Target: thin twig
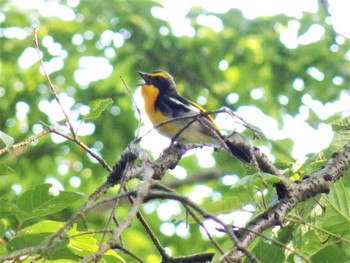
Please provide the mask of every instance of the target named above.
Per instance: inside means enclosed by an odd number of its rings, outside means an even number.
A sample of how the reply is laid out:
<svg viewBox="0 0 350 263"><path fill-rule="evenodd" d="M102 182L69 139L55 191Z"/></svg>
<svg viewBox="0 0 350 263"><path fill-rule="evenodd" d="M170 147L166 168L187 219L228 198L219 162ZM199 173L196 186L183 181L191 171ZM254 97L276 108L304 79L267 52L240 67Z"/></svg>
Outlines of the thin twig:
<svg viewBox="0 0 350 263"><path fill-rule="evenodd" d="M1 156L6 153L10 152L19 148L27 146L31 143L37 140L51 132L51 130L49 129L47 129L38 134L30 137L19 143L15 144L10 147L5 147L1 149L0 150L0 156Z"/></svg>
<svg viewBox="0 0 350 263"><path fill-rule="evenodd" d="M159 240L150 227L147 222L142 215L141 212L137 212L137 217L140 222L143 226L147 232L147 233L152 240L153 244L155 245L161 256L163 260L168 259L169 257Z"/></svg>
<svg viewBox="0 0 350 263"><path fill-rule="evenodd" d="M102 165L105 170L109 172L113 171L112 170L111 166L110 168L106 161L97 154L94 152L82 142L78 139L78 137L73 138L55 129L51 128L50 129L51 132L61 136L66 139L71 141L75 143L88 153L89 155Z"/></svg>
<svg viewBox="0 0 350 263"><path fill-rule="evenodd" d="M60 99L56 90L51 80L49 75L46 70L40 51L39 42L37 36L37 31L38 30L34 29L34 42L38 56L41 66L45 76L48 81L50 89L63 114L65 118L67 124L74 138L76 137L76 133L75 132L72 124L68 116L68 115L63 106L61 103Z"/></svg>
<svg viewBox="0 0 350 263"><path fill-rule="evenodd" d="M117 199L116 198L112 205L112 208L110 209L109 218L108 218L104 228L108 228L110 223L113 219L115 215L116 208L120 201L120 198ZM125 183L124 177L122 177L122 179L120 183L120 188L118 190L118 195L122 192L123 188L123 187ZM99 247L101 247L104 241L105 237L105 235L102 235L99 245ZM118 224L117 225L118 227Z"/></svg>
<svg viewBox="0 0 350 263"><path fill-rule="evenodd" d="M286 220L296 223L303 224L307 226L323 233L328 236L332 237L338 240L340 240L347 243L350 243L350 239L345 239L342 237L324 229L324 228L319 227L316 225L308 222L300 216L298 215L288 215L286 218Z"/></svg>
<svg viewBox="0 0 350 263"><path fill-rule="evenodd" d="M205 232L210 241L222 255L223 253L224 255L224 251L219 244L212 236L209 232L207 228L205 226L197 216L187 204L183 204L186 209L186 210L190 215L202 228Z"/></svg>
<svg viewBox="0 0 350 263"><path fill-rule="evenodd" d="M140 140L151 132L151 131L156 130L160 127L170 123L179 121L184 120L189 120L199 118L204 116L208 116L212 114L226 112L222 110L215 110L217 111L212 111L200 112L197 114L196 114L189 116L185 116L172 118L168 120L161 122L154 126L149 130L142 136L141 135Z"/></svg>
<svg viewBox="0 0 350 263"><path fill-rule="evenodd" d="M91 254L80 262L84 263L93 262L97 261L112 247L116 246L120 236L125 229L130 226L133 220L136 216L139 210L141 205L143 204L143 200L150 190L154 180L151 179L153 171L152 167L148 164L144 162L144 182L138 186L137 194L132 207L130 208L128 213L125 217L123 221L113 230L113 234L111 239L96 252Z"/></svg>
<svg viewBox="0 0 350 263"><path fill-rule="evenodd" d="M131 98L132 102L136 109L138 116L138 126L136 136L137 139L139 136L140 129L142 121L141 120L141 111L136 102L128 86L124 80L122 76L120 76L120 78L124 86L128 93L130 98Z"/></svg>
<svg viewBox="0 0 350 263"><path fill-rule="evenodd" d="M112 249L116 249L120 250L126 254L129 255L139 262L142 263L144 263L144 261L139 257L133 253L129 250L122 246L118 244L114 245L116 246L111 247Z"/></svg>
<svg viewBox="0 0 350 263"><path fill-rule="evenodd" d="M221 254L223 254L224 253L222 249L218 243L211 235L205 226L198 217L192 210L192 209L188 204L181 202L180 202L185 208L186 210L190 215L202 228L206 233L209 239ZM166 186L158 182L156 184L155 182L154 188L157 189L167 192L171 193L176 194L173 190Z"/></svg>

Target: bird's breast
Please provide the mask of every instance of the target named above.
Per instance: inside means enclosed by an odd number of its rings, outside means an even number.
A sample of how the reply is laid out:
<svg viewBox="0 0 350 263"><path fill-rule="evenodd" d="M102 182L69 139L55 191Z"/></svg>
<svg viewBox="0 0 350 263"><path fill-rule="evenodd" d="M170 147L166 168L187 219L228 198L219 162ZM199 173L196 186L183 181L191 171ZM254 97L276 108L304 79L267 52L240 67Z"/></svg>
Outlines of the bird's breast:
<svg viewBox="0 0 350 263"><path fill-rule="evenodd" d="M142 85L141 93L143 97L145 106L145 110L149 118L154 126L162 122L166 121L170 119L170 117L166 116L156 109L155 105L157 98L159 94L159 89L158 89L151 85Z"/></svg>

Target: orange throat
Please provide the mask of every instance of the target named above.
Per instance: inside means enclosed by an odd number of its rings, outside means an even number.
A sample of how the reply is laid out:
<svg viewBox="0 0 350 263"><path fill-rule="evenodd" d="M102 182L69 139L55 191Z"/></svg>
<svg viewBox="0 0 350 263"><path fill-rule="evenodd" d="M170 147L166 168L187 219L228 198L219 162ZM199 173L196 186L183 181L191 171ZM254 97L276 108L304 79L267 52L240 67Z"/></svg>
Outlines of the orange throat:
<svg viewBox="0 0 350 263"><path fill-rule="evenodd" d="M155 109L155 102L159 94L159 89L151 85L142 85L142 88L141 93L143 97L145 106L145 110L149 118L154 126L155 126L161 122L165 121L169 119L167 116L165 116Z"/></svg>

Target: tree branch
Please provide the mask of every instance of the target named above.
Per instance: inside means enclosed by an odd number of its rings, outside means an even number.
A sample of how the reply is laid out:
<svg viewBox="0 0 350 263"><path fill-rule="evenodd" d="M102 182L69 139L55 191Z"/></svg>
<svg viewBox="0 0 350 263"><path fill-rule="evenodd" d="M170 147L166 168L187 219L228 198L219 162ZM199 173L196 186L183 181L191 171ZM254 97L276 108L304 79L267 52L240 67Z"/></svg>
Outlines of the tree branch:
<svg viewBox="0 0 350 263"><path fill-rule="evenodd" d="M328 193L333 183L342 177L345 170L349 168L350 164L350 144L346 144L339 152L334 153L329 161L324 168L305 177L303 181L298 181L292 183L282 199L262 215L248 224L245 228L234 232L239 239L239 247L247 248L256 237L258 236L257 233L261 233L265 230L273 226L280 225L286 216L298 203L322 193ZM244 255L241 249L236 246L224 255L220 260L221 263L226 263L241 262Z"/></svg>

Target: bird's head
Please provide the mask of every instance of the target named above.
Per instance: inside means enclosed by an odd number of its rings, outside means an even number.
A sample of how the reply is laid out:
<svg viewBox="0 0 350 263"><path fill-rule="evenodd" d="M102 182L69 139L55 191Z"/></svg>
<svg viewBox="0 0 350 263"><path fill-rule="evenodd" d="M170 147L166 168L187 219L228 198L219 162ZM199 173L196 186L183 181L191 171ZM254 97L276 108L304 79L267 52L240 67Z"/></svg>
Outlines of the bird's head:
<svg viewBox="0 0 350 263"><path fill-rule="evenodd" d="M141 72L140 73L140 70L138 73L145 82L145 83L141 85L151 85L159 89L160 94L161 93L166 91L167 92L176 92L176 85L174 80L172 76L168 73L164 71Z"/></svg>

